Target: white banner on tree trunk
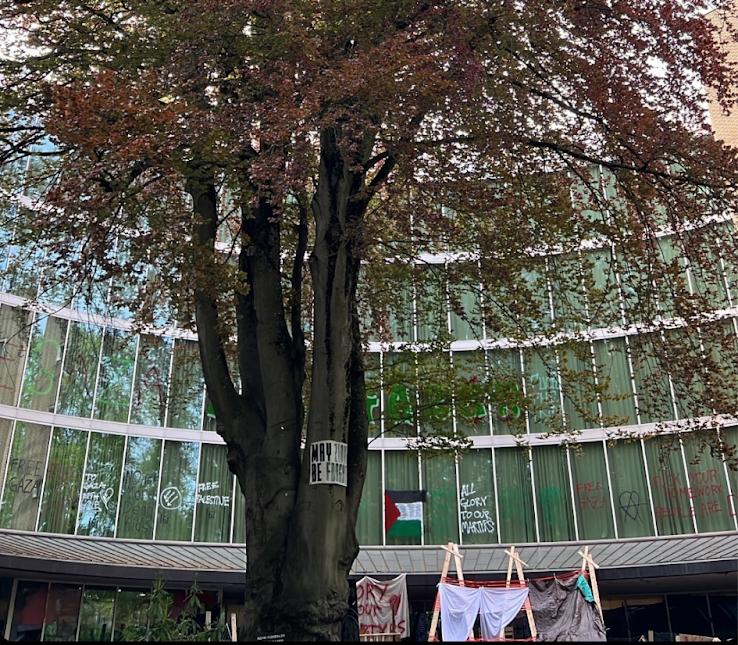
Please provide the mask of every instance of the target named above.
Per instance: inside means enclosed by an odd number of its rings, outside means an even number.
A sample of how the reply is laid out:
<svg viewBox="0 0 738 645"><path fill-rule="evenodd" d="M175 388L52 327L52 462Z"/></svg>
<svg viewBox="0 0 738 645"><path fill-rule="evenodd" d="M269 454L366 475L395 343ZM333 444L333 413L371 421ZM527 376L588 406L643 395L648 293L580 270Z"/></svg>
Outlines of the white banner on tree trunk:
<svg viewBox="0 0 738 645"><path fill-rule="evenodd" d="M310 477L309 481L310 485L321 484L337 484L345 487L347 483L347 444L330 440L313 442L310 446Z"/></svg>
<svg viewBox="0 0 738 645"><path fill-rule="evenodd" d="M381 581L368 577L364 577L357 582L357 598L360 632L362 634L399 633L401 638L409 636L409 611L407 593L406 574L401 574L396 578L386 581Z"/></svg>

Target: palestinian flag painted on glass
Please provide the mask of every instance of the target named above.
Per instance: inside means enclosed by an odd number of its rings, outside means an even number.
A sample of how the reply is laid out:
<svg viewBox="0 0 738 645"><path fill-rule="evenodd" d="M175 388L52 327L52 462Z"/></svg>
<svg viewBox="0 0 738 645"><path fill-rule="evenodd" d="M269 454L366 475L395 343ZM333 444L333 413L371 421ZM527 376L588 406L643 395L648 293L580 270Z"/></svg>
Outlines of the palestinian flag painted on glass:
<svg viewBox="0 0 738 645"><path fill-rule="evenodd" d="M385 491L385 532L389 536L421 537L423 529L423 504L426 500L426 491Z"/></svg>

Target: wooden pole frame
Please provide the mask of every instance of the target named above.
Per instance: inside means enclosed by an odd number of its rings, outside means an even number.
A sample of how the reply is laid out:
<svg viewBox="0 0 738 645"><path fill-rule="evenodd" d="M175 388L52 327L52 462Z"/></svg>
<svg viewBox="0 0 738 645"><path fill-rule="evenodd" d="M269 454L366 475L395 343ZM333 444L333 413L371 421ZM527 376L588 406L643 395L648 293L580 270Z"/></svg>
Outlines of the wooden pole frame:
<svg viewBox="0 0 738 645"><path fill-rule="evenodd" d="M504 552L509 556L507 577L506 578L506 588L509 588L511 584L513 563L514 563L518 580L521 584L525 584L525 578L523 572L522 566L529 566L519 557L519 553L515 549L515 545L511 545L510 550ZM535 640L537 637L537 630L529 598L526 598L524 606L528 621L531 637ZM504 636L505 626L503 626L500 633L500 640L504 640Z"/></svg>
<svg viewBox="0 0 738 645"><path fill-rule="evenodd" d="M441 581L445 580L448 574L452 554L454 558L456 568L457 576L460 582L460 586L464 586L464 581L461 561L464 556L459 552L458 547L455 543L450 542L445 546L441 547L446 553L441 575ZM434 609L428 639L430 641L435 641L436 634L440 612L440 591L437 591L436 599L434 603Z"/></svg>
<svg viewBox="0 0 738 645"><path fill-rule="evenodd" d="M598 587L598 584L595 570L601 568L594 560L589 550L589 546L584 546L584 552L578 550L578 554L582 556L582 560L581 569L588 572L593 595L597 607L601 617L604 619Z"/></svg>

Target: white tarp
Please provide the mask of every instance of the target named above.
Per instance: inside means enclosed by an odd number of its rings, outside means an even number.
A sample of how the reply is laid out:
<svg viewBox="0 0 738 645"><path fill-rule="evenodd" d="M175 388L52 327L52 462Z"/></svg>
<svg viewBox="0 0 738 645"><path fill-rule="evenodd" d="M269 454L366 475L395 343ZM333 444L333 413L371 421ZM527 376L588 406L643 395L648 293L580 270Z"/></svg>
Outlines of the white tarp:
<svg viewBox="0 0 738 645"><path fill-rule="evenodd" d="M481 630L483 639L489 640L498 638L502 629L512 622L519 612L528 597L528 588L523 587L513 588L493 588L481 587L480 604Z"/></svg>
<svg viewBox="0 0 738 645"><path fill-rule="evenodd" d="M501 588L491 588L485 587L473 588L440 583L439 588L440 596L442 637L443 641L466 641L470 635L478 613L479 613L483 640L497 639L502 629L512 621L521 609L528 595L528 589L523 587Z"/></svg>
<svg viewBox="0 0 738 645"><path fill-rule="evenodd" d="M442 641L447 642L459 642L466 641L470 635L479 610L479 588L462 587L441 583L439 584L440 600Z"/></svg>
<svg viewBox="0 0 738 645"><path fill-rule="evenodd" d="M360 634L399 633L401 638L408 637L410 624L406 579L406 574L402 574L392 580L382 581L368 577L364 577L357 582L357 606L359 618Z"/></svg>

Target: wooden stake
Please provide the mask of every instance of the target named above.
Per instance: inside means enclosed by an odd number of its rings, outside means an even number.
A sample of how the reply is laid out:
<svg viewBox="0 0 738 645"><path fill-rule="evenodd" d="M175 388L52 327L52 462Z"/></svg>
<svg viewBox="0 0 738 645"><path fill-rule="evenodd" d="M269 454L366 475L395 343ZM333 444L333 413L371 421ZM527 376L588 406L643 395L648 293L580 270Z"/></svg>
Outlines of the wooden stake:
<svg viewBox="0 0 738 645"><path fill-rule="evenodd" d="M460 582L460 586L465 586L464 580L464 576L462 568L461 560L464 556L460 554L459 550L457 545L453 543L449 543L449 545L445 547L441 547L451 553L454 557L456 569L457 577Z"/></svg>
<svg viewBox="0 0 738 645"><path fill-rule="evenodd" d="M232 642L237 642L236 621L236 615L235 613L231 613L231 638Z"/></svg>
<svg viewBox="0 0 738 645"><path fill-rule="evenodd" d="M509 557L508 567L506 579L506 588L510 587L512 573L513 563L513 554L515 554L515 546L511 544L510 551L504 551Z"/></svg>
<svg viewBox="0 0 738 645"><path fill-rule="evenodd" d="M589 551L589 547L586 545L584 552L578 551L579 555L583 556L582 567L584 571L586 562L586 564L590 579L590 583L595 601L600 614L604 619L598 587L598 584L596 574L596 570L600 567L593 559Z"/></svg>
<svg viewBox="0 0 738 645"><path fill-rule="evenodd" d="M440 589L437 593L433 613L432 620L429 631L428 641L435 640L435 637L438 623L440 608ZM446 553L441 575L441 581L442 583L447 576L450 564L451 556L453 552L453 543L449 542L447 547L443 547Z"/></svg>
<svg viewBox="0 0 738 645"><path fill-rule="evenodd" d="M506 580L506 588L509 588L511 583L513 563L514 563L518 579L522 584L525 580L522 568L523 565L528 566L528 564L521 560L518 553L515 550L515 546L511 545L510 550L504 552L509 556L508 569ZM537 631L529 599L527 599L524 605L529 625L531 636L534 640L537 638ZM500 633L500 639L504 640L505 625L503 627Z"/></svg>
<svg viewBox="0 0 738 645"><path fill-rule="evenodd" d="M585 546L583 554L580 550L578 553L583 556L582 557L582 561L580 569L583 571L585 571L587 567L588 562L587 561L587 557L589 554L589 546Z"/></svg>

